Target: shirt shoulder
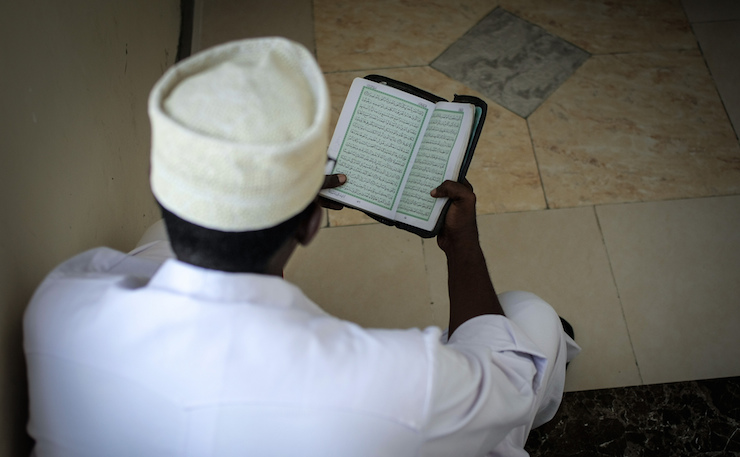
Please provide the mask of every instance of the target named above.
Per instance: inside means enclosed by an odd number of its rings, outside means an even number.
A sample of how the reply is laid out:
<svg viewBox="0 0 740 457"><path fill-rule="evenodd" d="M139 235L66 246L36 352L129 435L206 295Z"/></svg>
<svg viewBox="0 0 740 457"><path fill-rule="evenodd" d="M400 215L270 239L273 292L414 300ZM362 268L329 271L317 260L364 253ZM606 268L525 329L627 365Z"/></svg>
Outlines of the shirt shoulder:
<svg viewBox="0 0 740 457"><path fill-rule="evenodd" d="M134 256L106 247L98 247L79 254L67 260L52 270L48 277L53 279L99 274L122 275L131 274L140 276L151 277L157 270L162 263L142 256Z"/></svg>
<svg viewBox="0 0 740 457"><path fill-rule="evenodd" d="M24 336L26 343L32 341L47 329L58 327L79 309L96 302L108 291L114 288L136 289L146 284L159 267L160 263L144 258L134 257L107 247L102 247L89 250L70 258L53 269L40 284L33 295L24 314Z"/></svg>

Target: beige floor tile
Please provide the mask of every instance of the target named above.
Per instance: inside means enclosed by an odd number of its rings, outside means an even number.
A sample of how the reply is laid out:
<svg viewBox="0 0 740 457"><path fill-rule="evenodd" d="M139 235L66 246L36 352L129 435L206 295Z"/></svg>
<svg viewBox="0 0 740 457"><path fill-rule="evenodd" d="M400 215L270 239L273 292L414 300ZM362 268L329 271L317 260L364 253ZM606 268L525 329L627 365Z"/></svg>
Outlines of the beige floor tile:
<svg viewBox="0 0 740 457"><path fill-rule="evenodd" d="M300 287L307 295L328 312L336 316L370 327L404 328L415 327L423 328L432 324L429 290L424 264L421 239L415 235L395 228L377 224L363 226L327 228L320 231L316 239L306 248L300 248L288 264L285 273L286 278Z"/></svg>
<svg viewBox="0 0 740 457"><path fill-rule="evenodd" d="M315 0L314 5L315 31L318 60L324 71L352 70L419 65L427 65L496 6L496 0L465 0L454 2L436 0L399 2L392 0L385 0L352 2L337 0Z"/></svg>
<svg viewBox="0 0 740 457"><path fill-rule="evenodd" d="M269 36L281 36L289 38L302 44L312 51L315 50L314 30L312 16L312 5L310 0L251 0L247 2L240 0L203 0L202 15L202 34L194 40L195 44L200 37L200 49L204 49L222 43L234 40L254 37Z"/></svg>
<svg viewBox="0 0 740 457"><path fill-rule="evenodd" d="M377 224L378 222L362 212L353 208L344 208L339 211L329 211L328 216L329 226L333 227L372 224Z"/></svg>
<svg viewBox="0 0 740 457"><path fill-rule="evenodd" d="M548 203L555 208L604 203L646 201L734 194L740 192L740 147L702 57L697 51L593 56L528 119Z"/></svg>
<svg viewBox="0 0 740 457"><path fill-rule="evenodd" d="M478 200L478 213L483 214L541 209L545 208L545 201L527 127L525 120L485 98L481 94L429 67L414 67L378 70L379 74L411 84L450 100L456 93L474 95L483 98L489 107L487 119L468 174L469 181L474 185ZM362 77L375 71L330 73L326 75L332 99L332 126L335 125L352 81L356 77ZM375 222L360 212L343 210L329 214L331 226L352 225Z"/></svg>
<svg viewBox="0 0 740 457"><path fill-rule="evenodd" d="M601 206L597 210L641 373L646 384L740 375L740 232L740 196L664 202Z"/></svg>
<svg viewBox="0 0 740 457"><path fill-rule="evenodd" d="M696 43L680 2L676 0L659 0L655 1L633 0L612 1L608 0L503 0L499 3L504 9L540 26L546 30L594 54L666 50L696 49Z"/></svg>
<svg viewBox="0 0 740 457"><path fill-rule="evenodd" d="M498 292L510 290L526 290L537 294L552 304L558 313L572 323L576 332L576 339L584 350L569 368L565 390L571 391L641 384L606 253L593 208L579 208L483 216L479 218L481 244L486 255L491 275ZM445 326L448 318L447 274L445 258L434 241L425 241L424 246L436 325Z"/></svg>

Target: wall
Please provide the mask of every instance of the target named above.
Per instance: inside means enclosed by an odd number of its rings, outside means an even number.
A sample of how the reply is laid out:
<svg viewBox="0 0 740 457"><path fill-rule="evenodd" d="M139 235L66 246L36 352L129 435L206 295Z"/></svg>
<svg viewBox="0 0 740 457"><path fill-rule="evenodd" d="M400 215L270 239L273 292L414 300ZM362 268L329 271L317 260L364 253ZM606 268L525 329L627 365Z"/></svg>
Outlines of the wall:
<svg viewBox="0 0 740 457"><path fill-rule="evenodd" d="M193 52L233 40L264 36L282 36L293 40L302 44L315 53L312 0L251 0L247 2L240 0L195 0L195 20L193 38Z"/></svg>
<svg viewBox="0 0 740 457"><path fill-rule="evenodd" d="M34 289L50 269L69 256L95 246L106 245L125 251L131 249L146 227L159 217L147 183L149 127L145 106L149 90L158 77L175 61L180 18L178 0L133 0L125 2L94 0L59 1L53 0L26 0L0 3L0 371L0 456L27 455L29 443L24 437L27 406L21 327L22 313Z"/></svg>

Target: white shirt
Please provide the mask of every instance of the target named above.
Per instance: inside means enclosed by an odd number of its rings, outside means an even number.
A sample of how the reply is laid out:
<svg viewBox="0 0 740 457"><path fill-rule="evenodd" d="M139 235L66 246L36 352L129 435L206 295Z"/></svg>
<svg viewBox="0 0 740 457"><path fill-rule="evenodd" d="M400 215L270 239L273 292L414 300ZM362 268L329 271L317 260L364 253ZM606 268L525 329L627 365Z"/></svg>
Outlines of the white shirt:
<svg viewBox="0 0 740 457"><path fill-rule="evenodd" d="M502 442L497 452L506 452L504 439L513 428L531 425L546 360L521 330L505 316L483 315L461 325L444 345L438 328L398 330L366 329L326 314L294 285L273 276L219 272L168 259L164 264L101 247L79 255L56 268L39 287L25 314L24 333L30 388L30 433L36 441L36 456L260 456L283 455L322 456L484 456Z"/></svg>

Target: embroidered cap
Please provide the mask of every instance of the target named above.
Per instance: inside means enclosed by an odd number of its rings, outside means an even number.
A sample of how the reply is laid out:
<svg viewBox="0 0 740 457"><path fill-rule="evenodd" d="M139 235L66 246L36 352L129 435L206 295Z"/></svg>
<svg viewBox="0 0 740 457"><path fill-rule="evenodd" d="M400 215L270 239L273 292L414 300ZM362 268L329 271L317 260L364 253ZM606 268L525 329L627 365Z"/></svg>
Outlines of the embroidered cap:
<svg viewBox="0 0 740 457"><path fill-rule="evenodd" d="M168 70L156 84L150 95L148 106L152 129L151 170L150 180L153 193L162 205L183 219L204 227L224 231L258 230L276 225L299 213L315 198L323 181L328 141L329 97L323 74L309 51L299 44L283 38L260 38L232 42L209 49L180 62Z"/></svg>

